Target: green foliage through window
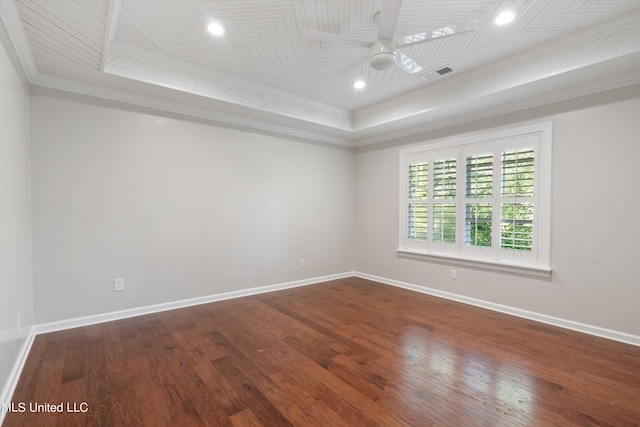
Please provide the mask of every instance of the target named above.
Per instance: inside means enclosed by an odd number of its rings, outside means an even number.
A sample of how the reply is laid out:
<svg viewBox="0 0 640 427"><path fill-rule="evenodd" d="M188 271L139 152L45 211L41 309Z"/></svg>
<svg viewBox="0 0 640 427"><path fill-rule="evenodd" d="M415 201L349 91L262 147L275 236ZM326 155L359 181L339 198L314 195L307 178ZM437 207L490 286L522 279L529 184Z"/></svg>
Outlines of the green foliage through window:
<svg viewBox="0 0 640 427"><path fill-rule="evenodd" d="M456 159L451 157L450 159L436 160L434 163L434 186L433 184L434 199L441 199L456 198L456 184L457 180Z"/></svg>
<svg viewBox="0 0 640 427"><path fill-rule="evenodd" d="M456 205L453 203L437 203L433 205L433 242L455 243L455 237L456 229L455 225L456 221Z"/></svg>
<svg viewBox="0 0 640 427"><path fill-rule="evenodd" d="M529 197L533 196L534 186L534 149L524 149L504 152L502 158L502 197Z"/></svg>
<svg viewBox="0 0 640 427"><path fill-rule="evenodd" d="M427 241L427 228L428 206L425 204L409 204L408 219L408 238L411 240L418 240Z"/></svg>
<svg viewBox="0 0 640 427"><path fill-rule="evenodd" d="M492 204L488 203L484 204L475 203L466 205L466 219L465 242L468 245L475 246L490 247L492 244Z"/></svg>
<svg viewBox="0 0 640 427"><path fill-rule="evenodd" d="M467 157L466 172L466 193L468 198L475 198L492 197L493 180L493 154L485 154L487 155L475 156L471 156Z"/></svg>
<svg viewBox="0 0 640 427"><path fill-rule="evenodd" d="M503 203L501 211L501 248L508 249L528 251L532 251L533 235L533 204L529 203Z"/></svg>
<svg viewBox="0 0 640 427"><path fill-rule="evenodd" d="M408 198L414 200L425 200L428 196L428 163L419 163L415 164L410 164L408 174L409 183L408 188Z"/></svg>

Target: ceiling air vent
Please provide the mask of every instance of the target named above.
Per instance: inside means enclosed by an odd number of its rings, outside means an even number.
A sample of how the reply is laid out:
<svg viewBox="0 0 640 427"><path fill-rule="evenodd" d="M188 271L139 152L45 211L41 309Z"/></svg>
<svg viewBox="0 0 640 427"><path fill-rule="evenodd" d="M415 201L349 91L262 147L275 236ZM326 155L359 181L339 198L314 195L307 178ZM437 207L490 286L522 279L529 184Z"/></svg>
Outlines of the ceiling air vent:
<svg viewBox="0 0 640 427"><path fill-rule="evenodd" d="M438 69L426 72L422 74L420 74L420 77L424 78L426 80L432 80L450 73L454 71L454 70L449 67L443 67Z"/></svg>

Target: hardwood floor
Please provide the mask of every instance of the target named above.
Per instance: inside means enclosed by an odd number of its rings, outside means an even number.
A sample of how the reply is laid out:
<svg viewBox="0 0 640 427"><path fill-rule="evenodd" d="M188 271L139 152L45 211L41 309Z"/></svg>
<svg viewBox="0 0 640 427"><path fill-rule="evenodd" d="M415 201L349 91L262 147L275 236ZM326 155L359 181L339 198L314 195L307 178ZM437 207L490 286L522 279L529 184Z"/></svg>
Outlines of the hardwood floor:
<svg viewBox="0 0 640 427"><path fill-rule="evenodd" d="M640 422L640 348L562 329L357 278L353 278L182 309L37 336L13 398L14 405L25 404L25 411L8 413L3 426L305 426L638 426ZM30 412L30 402L63 406L63 412Z"/></svg>

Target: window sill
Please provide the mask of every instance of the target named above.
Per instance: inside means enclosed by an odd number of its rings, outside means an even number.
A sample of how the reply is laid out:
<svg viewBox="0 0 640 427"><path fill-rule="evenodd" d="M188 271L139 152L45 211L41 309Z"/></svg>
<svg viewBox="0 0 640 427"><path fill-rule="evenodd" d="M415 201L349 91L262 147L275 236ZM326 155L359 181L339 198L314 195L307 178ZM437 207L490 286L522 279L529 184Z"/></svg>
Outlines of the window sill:
<svg viewBox="0 0 640 427"><path fill-rule="evenodd" d="M551 277L552 270L550 267L546 267L524 264L520 264L507 261L495 260L489 260L470 258L446 254L437 253L406 249L398 249L397 252L400 257L451 264L465 267L478 268L492 271L522 275L540 278L547 278Z"/></svg>

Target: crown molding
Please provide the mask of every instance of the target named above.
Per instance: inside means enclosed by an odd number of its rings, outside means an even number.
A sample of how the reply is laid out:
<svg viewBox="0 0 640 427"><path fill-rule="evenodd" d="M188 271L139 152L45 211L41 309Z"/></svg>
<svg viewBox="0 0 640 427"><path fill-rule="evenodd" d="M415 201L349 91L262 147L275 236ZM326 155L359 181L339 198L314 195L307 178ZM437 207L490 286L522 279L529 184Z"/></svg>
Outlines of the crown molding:
<svg viewBox="0 0 640 427"><path fill-rule="evenodd" d="M625 64L623 72L610 79L604 79L608 72L608 68L599 64L592 66L588 73L590 80L585 81L584 68L553 77L475 99L460 101L466 105L452 104L424 114L429 115L429 119L418 116L409 117L388 125L355 133L354 144L356 148L388 141L407 139L420 140L420 136L428 132L529 109L630 86L640 84L640 75L637 71L640 66L640 52L633 55L634 61ZM600 78L595 78L593 68L601 67ZM566 85L567 80L574 83L570 86Z"/></svg>
<svg viewBox="0 0 640 427"><path fill-rule="evenodd" d="M233 115L165 100L154 97L137 94L121 90L109 89L103 87L41 74L34 79L30 84L72 93L149 108L206 120L223 127L230 127L252 132L260 132L269 134L337 145L352 148L353 144L347 133L336 134L307 131L303 125L299 128L275 124L266 120L257 120L244 116Z"/></svg>

